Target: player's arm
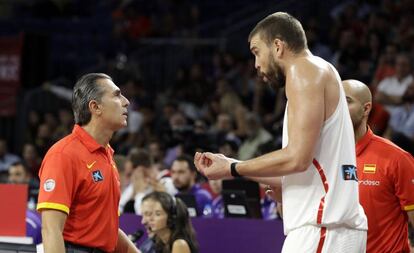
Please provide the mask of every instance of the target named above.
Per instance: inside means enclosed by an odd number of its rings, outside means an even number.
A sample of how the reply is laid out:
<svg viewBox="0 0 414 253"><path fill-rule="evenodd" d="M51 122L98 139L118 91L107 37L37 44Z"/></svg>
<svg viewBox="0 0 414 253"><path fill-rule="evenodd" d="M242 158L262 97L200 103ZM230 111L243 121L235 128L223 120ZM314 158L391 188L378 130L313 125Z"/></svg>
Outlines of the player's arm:
<svg viewBox="0 0 414 253"><path fill-rule="evenodd" d="M272 177L281 176L304 171L312 163L315 148L320 134L324 119L324 89L322 77L314 68L309 68L304 67L291 70L291 80L287 79L286 91L289 103L288 112L288 123L289 141L288 145L284 148L247 161L241 162L236 167L239 174L248 177Z"/></svg>
<svg viewBox="0 0 414 253"><path fill-rule="evenodd" d="M45 209L41 211L42 221L42 233L44 252L47 253L61 252L65 252L65 248L64 244L63 233L64 225L67 217L66 213L60 211L49 209Z"/></svg>
<svg viewBox="0 0 414 253"><path fill-rule="evenodd" d="M118 229L118 238L116 247L114 253L140 253L140 252L133 243L121 229Z"/></svg>

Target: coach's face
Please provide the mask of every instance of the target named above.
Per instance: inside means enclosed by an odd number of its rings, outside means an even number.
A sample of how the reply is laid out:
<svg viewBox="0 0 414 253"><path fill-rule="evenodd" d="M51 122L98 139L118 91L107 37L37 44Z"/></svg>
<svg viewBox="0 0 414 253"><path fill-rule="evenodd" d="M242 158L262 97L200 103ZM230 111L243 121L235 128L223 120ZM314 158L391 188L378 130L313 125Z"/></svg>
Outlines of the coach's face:
<svg viewBox="0 0 414 253"><path fill-rule="evenodd" d="M101 118L102 124L105 124L109 128L114 131L118 130L126 126L127 126L127 109L129 102L121 93L120 89L109 79L99 79L98 82L103 90L104 91L100 102L98 105L99 111L99 117Z"/></svg>
<svg viewBox="0 0 414 253"><path fill-rule="evenodd" d="M255 67L259 75L263 81L269 84L272 88L276 88L279 86L284 85L285 81L285 76L281 68L276 59L277 57L277 45L273 43L269 45L264 41L261 38L260 34L258 33L252 37L250 43L250 49L255 57Z"/></svg>

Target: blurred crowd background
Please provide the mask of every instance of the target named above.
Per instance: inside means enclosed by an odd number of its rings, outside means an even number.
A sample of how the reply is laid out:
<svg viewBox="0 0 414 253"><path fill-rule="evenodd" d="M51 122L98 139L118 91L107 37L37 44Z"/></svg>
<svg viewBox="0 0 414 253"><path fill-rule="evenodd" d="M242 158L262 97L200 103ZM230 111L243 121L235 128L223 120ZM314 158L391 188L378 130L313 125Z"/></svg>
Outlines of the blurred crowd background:
<svg viewBox="0 0 414 253"><path fill-rule="evenodd" d="M52 144L71 132L74 124L70 105L72 88L79 76L91 72L102 72L110 75L130 102L127 128L117 132L111 142L122 179L121 211L139 213L139 202L143 195L153 190L163 190L173 194L180 192L193 192L200 207L201 215L223 217L220 202L221 182L209 182L194 170L191 159L195 151L212 151L243 160L271 151L281 146L281 131L285 101L284 87L273 91L258 79L247 41L248 34L258 20L275 11L286 11L298 18L304 26L310 51L335 65L343 79L357 79L369 85L374 95L374 107L369 123L373 131L390 139L413 154L414 146L414 85L413 81L414 37L414 1L410 0L282 1L158 0L151 1L135 0L15 0L0 2L0 182L30 182L29 208L33 210L36 200L38 171L45 153ZM274 203L263 195L262 210L264 219L274 219L278 217Z"/></svg>

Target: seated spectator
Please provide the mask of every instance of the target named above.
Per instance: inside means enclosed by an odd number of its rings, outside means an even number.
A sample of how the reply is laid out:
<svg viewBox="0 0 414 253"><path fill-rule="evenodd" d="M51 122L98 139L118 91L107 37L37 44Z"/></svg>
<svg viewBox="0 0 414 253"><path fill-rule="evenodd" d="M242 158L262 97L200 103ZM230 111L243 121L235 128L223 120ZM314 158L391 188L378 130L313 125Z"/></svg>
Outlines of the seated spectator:
<svg viewBox="0 0 414 253"><path fill-rule="evenodd" d="M148 238L142 242L139 247L142 253L156 253L155 250L154 234L151 229L150 224L151 219L154 217L154 202L153 200L144 198L141 204L142 217L141 222L145 228Z"/></svg>
<svg viewBox="0 0 414 253"><path fill-rule="evenodd" d="M44 156L49 148L54 144L53 136L53 133L50 125L44 123L39 125L36 138L35 139L34 143L41 156Z"/></svg>
<svg viewBox="0 0 414 253"><path fill-rule="evenodd" d="M16 155L8 152L7 149L7 143L5 139L1 138L0 139L0 182L6 182L8 173L7 172L10 166L14 163L20 161L20 158Z"/></svg>
<svg viewBox="0 0 414 253"><path fill-rule="evenodd" d="M54 132L53 139L57 140L62 138L67 135L69 135L72 131L74 120L72 112L69 109L61 108L58 113L59 119L59 124Z"/></svg>
<svg viewBox="0 0 414 253"><path fill-rule="evenodd" d="M118 170L120 181L120 185L121 193L123 193L126 188L130 183L130 179L132 171L128 170L125 169L126 166L125 166L127 159L124 155L114 155L114 159L116 166Z"/></svg>
<svg viewBox="0 0 414 253"><path fill-rule="evenodd" d="M153 211L154 215L152 215L148 222L150 229L154 235L156 252L187 253L198 253L198 243L196 239L194 230L191 223L188 211L185 205L181 200L163 192L154 192L145 196L143 200L145 202L150 201L153 205Z"/></svg>
<svg viewBox="0 0 414 253"><path fill-rule="evenodd" d="M153 164L151 159L149 153L144 150L137 149L133 149L128 156L125 166L125 170L131 171L130 183L122 193L119 207L121 212L132 212L141 215L141 203L142 199L145 195L154 191L165 191L170 190L170 194L175 193L170 189L174 189L172 186L171 180L169 181L164 178L160 180L158 178L158 170Z"/></svg>
<svg viewBox="0 0 414 253"><path fill-rule="evenodd" d="M250 112L246 117L246 125L247 123L246 132L246 138L243 142L239 149L238 156L239 160L246 160L252 158L255 154L260 145L265 143L273 139L272 135L264 129L258 116Z"/></svg>
<svg viewBox="0 0 414 253"><path fill-rule="evenodd" d="M402 100L404 105L395 109L391 116L388 133L386 134L388 138L392 140L396 144L400 147L414 155L414 81L408 88L403 96Z"/></svg>
<svg viewBox="0 0 414 253"><path fill-rule="evenodd" d="M265 194L263 198L261 200L261 211L263 220L273 220L278 218L277 204L271 197L266 194Z"/></svg>
<svg viewBox="0 0 414 253"><path fill-rule="evenodd" d="M217 179L219 180L209 180L208 182L211 190L215 195L216 197L213 199L212 204L212 212L211 216L214 218L224 218L224 209L222 195L221 196L222 190L222 179Z"/></svg>
<svg viewBox="0 0 414 253"><path fill-rule="evenodd" d="M39 189L39 182L37 179L33 178L26 165L19 161L14 163L9 167L8 182L14 184L28 184L28 209L33 210L35 209L37 201Z"/></svg>
<svg viewBox="0 0 414 253"><path fill-rule="evenodd" d="M221 153L229 157L236 157L237 159L237 152L239 148L238 143L236 140L230 139L225 139L224 142L219 145L219 153Z"/></svg>
<svg viewBox="0 0 414 253"><path fill-rule="evenodd" d="M394 64L397 53L397 48L396 44L391 43L386 46L384 51L385 51L380 57L377 66L372 83L373 86L375 87L384 79L395 75L395 69Z"/></svg>
<svg viewBox="0 0 414 253"><path fill-rule="evenodd" d="M384 80L379 83L375 95L375 101L384 105L387 110L392 114L393 109L397 108L402 102L402 98L406 90L410 84L413 80L413 77L411 73L411 64L409 56L406 54L399 54L396 59L395 69L396 71L395 75L384 79Z"/></svg>
<svg viewBox="0 0 414 253"><path fill-rule="evenodd" d="M30 143L26 143L23 147L22 153L22 157L24 162L27 166L31 174L34 178L38 178L38 174L42 160L42 158L40 157L36 148L33 144Z"/></svg>
<svg viewBox="0 0 414 253"><path fill-rule="evenodd" d="M196 168L194 164L193 159L187 155L183 155L176 158L173 163L171 169L171 176L175 187L178 191L178 193L185 193L192 194L195 196L197 207L197 214L203 214L204 208L211 208L212 198L209 192L204 189L198 184L196 183L197 173Z"/></svg>
<svg viewBox="0 0 414 253"><path fill-rule="evenodd" d="M230 114L224 113L222 113L217 116L216 124L210 129L211 135L215 136L216 141L220 144L226 141L227 140L233 140L237 143L241 142L240 141L236 135L235 132L235 124Z"/></svg>

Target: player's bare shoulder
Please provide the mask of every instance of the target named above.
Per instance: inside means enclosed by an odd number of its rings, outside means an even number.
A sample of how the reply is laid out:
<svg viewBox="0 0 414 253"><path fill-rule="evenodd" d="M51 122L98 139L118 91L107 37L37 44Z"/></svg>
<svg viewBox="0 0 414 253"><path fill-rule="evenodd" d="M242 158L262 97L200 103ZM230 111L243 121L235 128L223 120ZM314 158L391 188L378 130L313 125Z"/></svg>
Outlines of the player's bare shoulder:
<svg viewBox="0 0 414 253"><path fill-rule="evenodd" d="M341 83L341 80L339 75L335 68L330 63L323 59L319 57L315 56L311 56L308 60L310 65L308 67L312 70L312 66L317 69L316 72L319 73L319 77L314 80L317 83L322 86L324 91L325 109L325 119L329 118L329 117L335 110L337 106L339 99L339 91Z"/></svg>
<svg viewBox="0 0 414 253"><path fill-rule="evenodd" d="M323 89L328 80L332 77L332 72L328 62L323 59L319 57L314 56L310 54L306 56L296 58L292 65L287 69L286 78L286 88L289 89L289 86L296 86L296 88L304 87L303 88Z"/></svg>
<svg viewBox="0 0 414 253"><path fill-rule="evenodd" d="M298 91L306 91L312 97L318 97L315 95L323 93L321 97L325 102L325 119L331 115L335 109L339 99L339 86L341 81L339 76L334 67L329 63L323 59L311 54L309 54L303 57L298 57L290 67L287 72L286 79L286 91L288 97L298 93Z"/></svg>

